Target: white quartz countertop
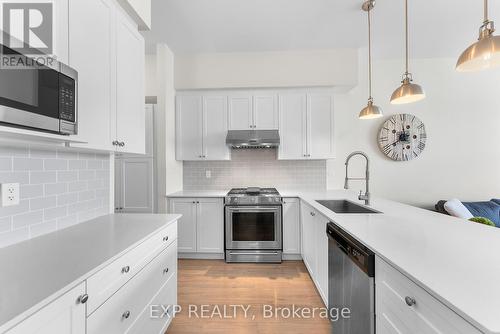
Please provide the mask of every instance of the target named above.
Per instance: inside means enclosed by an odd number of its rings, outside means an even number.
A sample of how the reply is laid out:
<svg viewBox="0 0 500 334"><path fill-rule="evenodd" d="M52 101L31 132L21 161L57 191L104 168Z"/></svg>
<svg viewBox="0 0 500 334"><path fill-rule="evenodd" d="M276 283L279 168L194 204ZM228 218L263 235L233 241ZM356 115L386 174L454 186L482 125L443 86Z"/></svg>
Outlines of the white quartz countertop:
<svg viewBox="0 0 500 334"><path fill-rule="evenodd" d="M88 277L119 257L126 251L140 243L158 231L180 218L180 215L172 214L168 215L138 214L111 214L71 227L17 244L0 250L0 332L9 327L11 322L15 322L16 317L29 314L55 298L59 295L71 289Z"/></svg>
<svg viewBox="0 0 500 334"><path fill-rule="evenodd" d="M194 197L203 198L214 198L225 197L228 192L229 192L229 188L228 190L185 190L172 193L166 196L168 198L190 198Z"/></svg>
<svg viewBox="0 0 500 334"><path fill-rule="evenodd" d="M315 200L338 199L348 199L359 204L356 193L343 190L332 190L313 192L279 190L282 197L298 197L364 244L380 257L395 267L432 295L485 333L500 333L500 229L471 222L403 204L378 198L372 198L371 207L383 214L337 214L319 204ZM192 197L196 197L196 193L191 191Z"/></svg>

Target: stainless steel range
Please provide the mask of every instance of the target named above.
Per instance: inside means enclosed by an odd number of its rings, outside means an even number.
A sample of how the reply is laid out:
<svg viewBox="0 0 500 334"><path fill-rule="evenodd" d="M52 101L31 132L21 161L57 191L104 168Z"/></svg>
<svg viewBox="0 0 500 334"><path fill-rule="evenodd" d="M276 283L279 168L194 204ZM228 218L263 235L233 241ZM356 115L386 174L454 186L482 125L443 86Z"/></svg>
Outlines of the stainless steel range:
<svg viewBox="0 0 500 334"><path fill-rule="evenodd" d="M276 189L272 188L240 188L232 189L227 195L225 199L225 254L226 262L256 262L279 263L282 261L282 197Z"/></svg>

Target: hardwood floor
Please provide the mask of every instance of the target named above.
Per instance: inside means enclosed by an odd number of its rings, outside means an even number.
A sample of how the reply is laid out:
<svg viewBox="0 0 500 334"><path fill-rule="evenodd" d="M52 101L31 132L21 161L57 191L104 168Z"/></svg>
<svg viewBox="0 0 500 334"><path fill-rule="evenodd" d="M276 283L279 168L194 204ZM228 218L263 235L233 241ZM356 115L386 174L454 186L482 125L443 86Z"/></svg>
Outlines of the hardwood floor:
<svg viewBox="0 0 500 334"><path fill-rule="evenodd" d="M310 309L325 307L302 261L287 261L281 264L227 264L221 260L179 260L178 281L178 303L182 308L173 321L168 330L167 334L204 333L249 333L256 334L299 333L330 334L330 328L329 321L318 314L318 309L314 317L301 313L307 317L293 318L285 309L281 313L271 312L270 308L284 307L291 311L293 305ZM233 309L232 305L240 305L248 309L245 316L244 310L239 306ZM282 314L282 316L268 318L272 314ZM205 308L206 313L202 313L202 304ZM210 319L211 314L216 315ZM224 305L226 309L224 314Z"/></svg>

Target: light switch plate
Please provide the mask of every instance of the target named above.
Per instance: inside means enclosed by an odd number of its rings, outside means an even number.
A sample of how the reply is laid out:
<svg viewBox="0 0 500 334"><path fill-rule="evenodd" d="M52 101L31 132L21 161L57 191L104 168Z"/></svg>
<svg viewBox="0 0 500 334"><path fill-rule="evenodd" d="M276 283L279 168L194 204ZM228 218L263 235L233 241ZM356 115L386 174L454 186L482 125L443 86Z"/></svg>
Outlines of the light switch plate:
<svg viewBox="0 0 500 334"><path fill-rule="evenodd" d="M19 205L20 201L20 196L19 183L4 183L0 185L1 199L1 206L4 207L10 206Z"/></svg>

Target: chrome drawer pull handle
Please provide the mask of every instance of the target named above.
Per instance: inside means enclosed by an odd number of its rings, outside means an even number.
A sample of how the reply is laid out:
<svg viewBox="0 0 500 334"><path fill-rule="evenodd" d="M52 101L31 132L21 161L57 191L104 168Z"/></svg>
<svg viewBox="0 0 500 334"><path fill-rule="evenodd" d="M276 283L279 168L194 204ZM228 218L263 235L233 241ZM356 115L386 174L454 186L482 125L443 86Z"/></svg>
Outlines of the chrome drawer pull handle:
<svg viewBox="0 0 500 334"><path fill-rule="evenodd" d="M163 274L167 274L169 272L169 268L167 268L163 270Z"/></svg>
<svg viewBox="0 0 500 334"><path fill-rule="evenodd" d="M130 267L128 266L126 266L122 268L121 272L124 273L128 273L130 271Z"/></svg>
<svg viewBox="0 0 500 334"><path fill-rule="evenodd" d="M78 302L82 304L85 304L88 300L89 297L88 294L84 294L82 295L78 298Z"/></svg>
<svg viewBox="0 0 500 334"><path fill-rule="evenodd" d="M122 314L122 318L127 319L130 317L130 311L126 310L128 311L126 311Z"/></svg>
<svg viewBox="0 0 500 334"><path fill-rule="evenodd" d="M406 298L405 296L405 301L407 305L411 307L412 306L416 305L416 300L414 298L407 296Z"/></svg>
<svg viewBox="0 0 500 334"><path fill-rule="evenodd" d="M166 235L163 239L164 242L168 241L169 237L167 236Z"/></svg>

